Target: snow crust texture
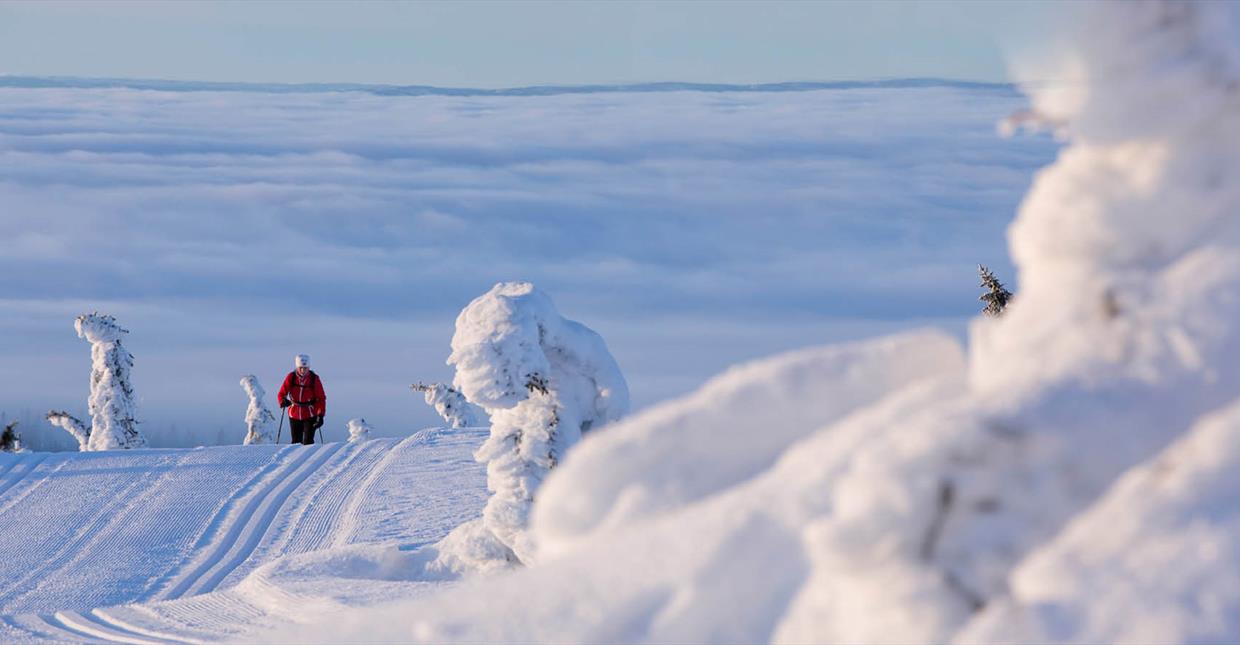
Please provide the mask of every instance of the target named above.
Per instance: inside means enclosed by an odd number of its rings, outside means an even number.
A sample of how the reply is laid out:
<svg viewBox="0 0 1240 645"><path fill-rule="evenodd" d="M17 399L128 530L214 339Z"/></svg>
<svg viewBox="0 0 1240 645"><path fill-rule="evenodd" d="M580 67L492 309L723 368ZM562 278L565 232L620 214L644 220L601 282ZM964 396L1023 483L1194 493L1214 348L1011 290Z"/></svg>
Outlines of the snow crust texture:
<svg viewBox="0 0 1240 645"><path fill-rule="evenodd" d="M492 492L480 524L461 527L461 533L450 537L441 548L441 566L452 571L489 570L497 563L532 562L535 554L527 531L530 505L543 480L584 433L618 419L629 408L628 388L623 376L601 337L584 325L561 317L549 297L528 282L500 283L468 305L458 316L448 364L455 366L454 388L485 411L491 421L491 435L476 453L477 460L487 464L488 487Z"/></svg>

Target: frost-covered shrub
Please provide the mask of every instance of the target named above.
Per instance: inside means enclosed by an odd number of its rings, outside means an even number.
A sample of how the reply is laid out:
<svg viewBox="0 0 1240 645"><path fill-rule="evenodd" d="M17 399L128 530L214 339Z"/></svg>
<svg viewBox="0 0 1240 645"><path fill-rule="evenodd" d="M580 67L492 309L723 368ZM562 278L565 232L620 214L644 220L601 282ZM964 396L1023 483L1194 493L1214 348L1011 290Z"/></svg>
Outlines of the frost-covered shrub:
<svg viewBox="0 0 1240 645"><path fill-rule="evenodd" d="M369 434L372 429L363 418L357 418L347 421L347 427L349 435L348 442L358 442L367 440Z"/></svg>
<svg viewBox="0 0 1240 645"><path fill-rule="evenodd" d="M478 427L486 417L485 413L480 407L468 402L465 397L460 391L445 384L435 383L429 385L418 383L410 386L412 390L424 393L425 402L434 408L441 417L453 428Z"/></svg>
<svg viewBox="0 0 1240 645"><path fill-rule="evenodd" d="M619 418L628 408L628 386L602 338L584 325L561 317L548 296L527 282L501 283L469 304L458 316L448 363L456 368L453 386L491 417L491 435L475 454L476 459L487 464L488 488L492 493L480 522L463 525L441 544L438 566L456 571L485 570L502 563L530 563L535 551L527 532L530 507L540 483L585 432Z"/></svg>
<svg viewBox="0 0 1240 645"><path fill-rule="evenodd" d="M65 413L57 411L48 412L47 418L50 422L68 431L77 439L82 450L90 451L141 448L147 443L137 426L135 398L130 379L130 370L133 364L133 356L122 346L121 339L129 332L119 326L114 317L96 312L79 316L74 323L78 335L92 344L92 369L88 402L92 425L88 431L80 421Z"/></svg>
<svg viewBox="0 0 1240 645"><path fill-rule="evenodd" d="M255 375L248 375L241 378L240 385L249 398L249 403L246 411L245 420L247 427L247 433L243 445L264 444L275 443L277 438L271 430L275 425L275 416L265 403L265 391Z"/></svg>

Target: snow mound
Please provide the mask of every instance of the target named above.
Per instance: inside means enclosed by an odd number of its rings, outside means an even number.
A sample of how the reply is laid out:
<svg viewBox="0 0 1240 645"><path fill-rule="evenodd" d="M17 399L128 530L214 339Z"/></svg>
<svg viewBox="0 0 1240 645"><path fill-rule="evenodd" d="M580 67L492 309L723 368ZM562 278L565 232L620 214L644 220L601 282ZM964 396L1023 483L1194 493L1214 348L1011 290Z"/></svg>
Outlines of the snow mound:
<svg viewBox="0 0 1240 645"><path fill-rule="evenodd" d="M1240 553L1240 421L1240 401L1204 419L1186 436L1153 460L1126 473L1101 501L1073 521L1063 533L1028 557L1012 575L1012 595L975 618L958 640L962 642L1162 642L1234 642L1240 631Z"/></svg>
<svg viewBox="0 0 1240 645"><path fill-rule="evenodd" d="M546 482L533 518L533 528L540 551L555 552L598 531L605 531L675 509L746 480L768 468L790 444L901 387L934 376L964 374L964 355L957 341L938 331L923 331L870 341L801 350L731 368L688 397L662 404L618 424L577 448Z"/></svg>

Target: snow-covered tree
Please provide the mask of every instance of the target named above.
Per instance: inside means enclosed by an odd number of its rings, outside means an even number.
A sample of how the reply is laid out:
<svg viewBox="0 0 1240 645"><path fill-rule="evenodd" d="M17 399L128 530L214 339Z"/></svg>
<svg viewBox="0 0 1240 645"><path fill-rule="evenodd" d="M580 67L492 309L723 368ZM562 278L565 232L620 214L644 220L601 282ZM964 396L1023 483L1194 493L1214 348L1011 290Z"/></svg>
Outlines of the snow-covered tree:
<svg viewBox="0 0 1240 645"><path fill-rule="evenodd" d="M13 421L6 425L2 433L0 433L0 451L7 452L21 452L21 436L15 431L18 421Z"/></svg>
<svg viewBox="0 0 1240 645"><path fill-rule="evenodd" d="M146 440L137 427L135 398L130 379L130 370L133 364L133 356L122 345L121 340L128 331L120 327L113 316L96 313L80 315L74 324L79 336L92 343L92 368L90 396L88 400L92 423L89 445L91 450L130 449L146 447Z"/></svg>
<svg viewBox="0 0 1240 645"><path fill-rule="evenodd" d="M135 398L129 375L134 357L121 345L121 338L129 332L119 326L114 317L95 312L79 316L74 323L78 335L92 344L92 369L88 402L91 424L89 431L79 420L61 411L50 411L47 416L48 421L71 433L78 441L81 449L91 451L140 448L146 446L146 440L137 427Z"/></svg>
<svg viewBox="0 0 1240 645"><path fill-rule="evenodd" d="M476 459L487 464L488 487L492 494L480 520L459 527L441 543L437 566L454 571L485 570L531 561L535 551L527 532L529 509L541 482L585 432L619 418L629 408L628 385L600 335L581 324L561 317L548 296L528 282L500 283L468 305L457 318L449 364L456 367L453 387L490 416L491 435L475 454Z"/></svg>
<svg viewBox="0 0 1240 645"><path fill-rule="evenodd" d="M359 442L367 440L369 434L372 429L367 423L364 418L356 418L348 421L347 424L349 435L348 442Z"/></svg>
<svg viewBox="0 0 1240 645"><path fill-rule="evenodd" d="M54 410L47 413L46 418L52 425L59 427L70 433L78 443L80 451L89 451L89 439L91 432L91 428L83 424L81 420L65 411L60 411Z"/></svg>
<svg viewBox="0 0 1240 645"><path fill-rule="evenodd" d="M982 265L977 265L981 281L980 286L988 290L978 299L986 304L983 313L989 316L996 317L1001 315L1012 296L1011 292L1007 290L988 268Z"/></svg>
<svg viewBox="0 0 1240 645"><path fill-rule="evenodd" d="M265 403L265 391L255 375L248 375L241 378L240 385L249 398L249 403L246 411L245 420L247 427L247 434L244 440L244 445L276 443L276 434L271 432L271 428L275 426L275 416Z"/></svg>
<svg viewBox="0 0 1240 645"><path fill-rule="evenodd" d="M412 390L424 393L426 403L434 408L441 417L453 428L476 427L482 424L486 414L480 407L468 402L463 394L458 390L447 385L439 383L428 384L418 383L410 386Z"/></svg>

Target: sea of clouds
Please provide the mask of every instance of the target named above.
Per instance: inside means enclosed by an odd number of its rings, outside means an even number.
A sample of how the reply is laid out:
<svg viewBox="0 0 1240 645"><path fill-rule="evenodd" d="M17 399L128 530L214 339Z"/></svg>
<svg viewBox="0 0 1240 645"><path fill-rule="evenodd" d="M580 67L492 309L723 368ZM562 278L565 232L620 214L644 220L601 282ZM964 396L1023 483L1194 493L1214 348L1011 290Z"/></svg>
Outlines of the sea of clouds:
<svg viewBox="0 0 1240 645"><path fill-rule="evenodd" d="M1004 231L1035 172L1054 157L1058 145L1047 136L1000 138L994 124L1026 106L1025 98L1009 86L935 82L747 87L659 86L499 93L105 82L0 78L0 353L0 414L25 420L26 441L40 447L71 445L39 419L49 406L85 413L89 347L72 332L73 316L95 309L116 315L132 333L125 343L137 358L133 373L146 432L154 446L242 441L246 400L237 379L254 372L272 395L298 352L310 353L328 391L327 440L343 440L345 419L365 416L378 435L402 434L438 421L408 384L452 378L444 363L457 312L500 280L530 280L552 295L560 312L602 333L629 380L636 409L687 391L729 364L788 349L934 324L959 332L979 308L975 264L986 263L1011 280Z"/></svg>

